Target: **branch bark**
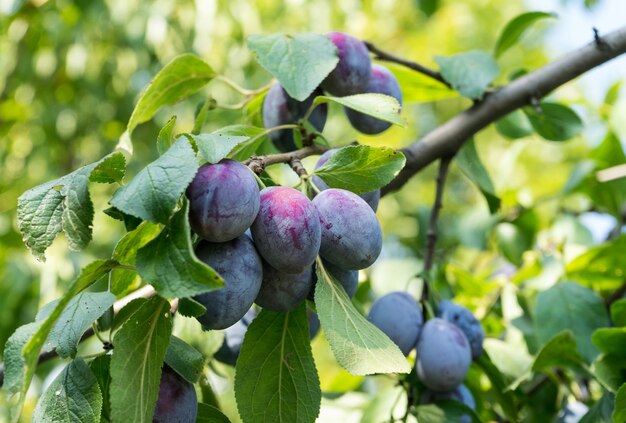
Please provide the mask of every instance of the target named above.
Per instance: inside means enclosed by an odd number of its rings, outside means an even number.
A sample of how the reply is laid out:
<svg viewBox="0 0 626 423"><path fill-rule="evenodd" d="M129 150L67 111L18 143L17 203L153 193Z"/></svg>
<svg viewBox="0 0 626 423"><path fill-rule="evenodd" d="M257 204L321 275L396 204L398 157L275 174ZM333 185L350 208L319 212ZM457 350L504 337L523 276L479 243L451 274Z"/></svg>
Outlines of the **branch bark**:
<svg viewBox="0 0 626 423"><path fill-rule="evenodd" d="M626 52L626 25L602 37L598 37L587 45L535 71L518 78L507 85L486 96L484 100L474 105L424 136L423 138L402 149L407 159L407 164L397 177L381 191L383 195L399 189L415 174L438 159L455 154L468 139L498 119L521 107L535 103L555 89L596 67Z"/></svg>
<svg viewBox="0 0 626 423"><path fill-rule="evenodd" d="M328 148L317 144L313 144L294 151L283 153L264 156L254 156L243 162L246 165L255 173L260 174L265 167L275 164L282 163L291 163L295 161L299 162L302 159L312 155L318 155L324 153Z"/></svg>

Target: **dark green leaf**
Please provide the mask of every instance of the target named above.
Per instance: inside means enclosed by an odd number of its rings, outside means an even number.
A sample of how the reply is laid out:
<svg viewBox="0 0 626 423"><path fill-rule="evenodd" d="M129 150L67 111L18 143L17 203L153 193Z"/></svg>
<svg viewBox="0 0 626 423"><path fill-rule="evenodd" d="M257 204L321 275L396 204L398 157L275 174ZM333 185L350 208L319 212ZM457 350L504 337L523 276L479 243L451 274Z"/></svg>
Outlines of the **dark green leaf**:
<svg viewBox="0 0 626 423"><path fill-rule="evenodd" d="M582 418L579 423L613 423L611 416L614 410L615 398L614 394L608 392L604 392L604 394L590 409Z"/></svg>
<svg viewBox="0 0 626 423"><path fill-rule="evenodd" d="M224 158L238 145L248 140L249 138L245 136L232 136L219 133L211 133L209 134L203 134L195 135L189 134L189 136L193 138L198 148L201 157L209 163L216 163Z"/></svg>
<svg viewBox="0 0 626 423"><path fill-rule="evenodd" d="M133 111L126 130L131 134L137 125L150 119L161 106L176 102L196 92L217 75L209 65L198 57L191 54L184 54L175 58L161 69L141 96Z"/></svg>
<svg viewBox="0 0 626 423"><path fill-rule="evenodd" d="M214 134L219 134L229 136L237 136L248 137L248 139L236 145L230 152L227 157L235 160L242 161L248 159L257 152L257 150L267 138L265 135L265 129L260 127L241 125L234 125L226 127L214 132Z"/></svg>
<svg viewBox="0 0 626 423"><path fill-rule="evenodd" d="M22 355L22 350L26 344L39 329L41 322L32 322L17 328L13 334L9 337L4 347L3 357L4 359L4 375L3 388L8 391L14 393L20 393L24 387L25 367L26 363Z"/></svg>
<svg viewBox="0 0 626 423"><path fill-rule="evenodd" d="M229 419L217 408L211 405L202 403L198 403L198 412L196 420L196 423L231 423Z"/></svg>
<svg viewBox="0 0 626 423"><path fill-rule="evenodd" d="M46 423L50 422L59 423L73 423L77 422L86 423L100 423L100 418L103 399L98 382L87 364L80 357L71 362L52 383L39 399L33 414L33 423Z"/></svg>
<svg viewBox="0 0 626 423"><path fill-rule="evenodd" d="M616 301L611 305L610 312L611 316L611 320L615 326L622 327L626 326L626 299L621 299Z"/></svg>
<svg viewBox="0 0 626 423"><path fill-rule="evenodd" d="M537 12L528 12L520 15L509 21L503 30L498 39L495 46L494 53L495 57L498 57L511 47L516 44L525 31L537 21L542 19L558 17L555 13Z"/></svg>
<svg viewBox="0 0 626 423"><path fill-rule="evenodd" d="M172 335L168 346L165 358L165 362L181 376L191 383L195 383L199 381L204 364L204 358L200 352L193 347L177 337Z"/></svg>
<svg viewBox="0 0 626 423"><path fill-rule="evenodd" d="M516 401L512 391L508 389L508 383L504 377L493 363L487 353L483 352L476 363L480 367L491 383L492 387L491 392L496 398L498 403L502 408L507 418L511 421L518 421Z"/></svg>
<svg viewBox="0 0 626 423"><path fill-rule="evenodd" d="M328 103L333 102L362 113L376 118L385 121L401 126L405 126L405 122L400 115L401 105L394 97L382 94L372 93L359 94L342 97L323 96L319 96L314 100L314 104Z"/></svg>
<svg viewBox="0 0 626 423"><path fill-rule="evenodd" d="M577 114L570 107L555 103L542 102L540 105L540 111L530 107L523 108L524 112L529 119L532 126L538 134L547 140L552 141L564 141L577 135L583 130L583 123Z"/></svg>
<svg viewBox="0 0 626 423"><path fill-rule="evenodd" d="M607 354L623 355L626 360L626 327L612 328L599 328L592 334L591 340L596 347L601 351Z"/></svg>
<svg viewBox="0 0 626 423"><path fill-rule="evenodd" d="M320 176L330 187L346 189L358 193L370 192L380 188L389 183L400 171L404 167L406 160L403 154L388 147L372 147L364 145L347 146L340 149L322 166L315 171L314 175Z"/></svg>
<svg viewBox="0 0 626 423"><path fill-rule="evenodd" d="M93 170L90 175L90 181L100 183L120 183L125 175L126 167L126 160L123 154L119 152L117 152L108 156L100 162Z"/></svg>
<svg viewBox="0 0 626 423"><path fill-rule="evenodd" d="M569 329L556 335L542 347L534 361L532 368L533 371L537 372L555 367L583 368L585 365L584 359L579 354L576 347L576 341L573 334Z"/></svg>
<svg viewBox="0 0 626 423"><path fill-rule="evenodd" d="M491 179L479 156L472 138L460 149L456 156L457 164L462 171L472 182L476 184L486 198L489 208L491 213L495 213L500 207L500 200L497 196Z"/></svg>
<svg viewBox="0 0 626 423"><path fill-rule="evenodd" d="M114 331L121 327L137 310L143 306L147 299L139 297L134 299L127 304L119 311L115 317L113 322L112 331Z"/></svg>
<svg viewBox="0 0 626 423"><path fill-rule="evenodd" d="M166 124L159 132L157 139L157 150L159 155L163 155L173 144L175 140L174 129L177 120L177 116L172 116Z"/></svg>
<svg viewBox="0 0 626 423"><path fill-rule="evenodd" d="M192 298L188 297L186 298L180 298L179 302L178 311L181 315L188 317L197 317L202 316L206 311L206 307Z"/></svg>
<svg viewBox="0 0 626 423"><path fill-rule="evenodd" d="M486 90L486 89L499 74L500 70L494 59L488 54L482 51L475 50L447 57L439 56L435 56L435 60L440 67L440 71L444 79L457 91L462 95L471 99L481 100Z"/></svg>
<svg viewBox="0 0 626 423"><path fill-rule="evenodd" d="M598 381L607 389L615 393L626 381L626 362L623 353L617 354L601 354L593 364L593 373Z"/></svg>
<svg viewBox="0 0 626 423"><path fill-rule="evenodd" d="M311 350L305 303L295 310L284 314L263 310L252 322L247 330L236 367L235 380L235 395L239 412L244 422L269 423L314 422L319 414L321 399L320 385Z"/></svg>
<svg viewBox="0 0 626 423"><path fill-rule="evenodd" d="M276 34L270 35L252 35L248 37L248 48L255 53L259 64L276 78L291 97L303 102L320 84L335 67L338 61L337 50L333 43L325 35L310 33L300 33L295 35Z"/></svg>
<svg viewBox="0 0 626 423"><path fill-rule="evenodd" d="M357 311L341 285L325 268L319 257L316 263L317 282L315 290L315 302L320 322L333 353L338 363L353 375L365 375L379 373L410 373L410 367L405 357L396 345L382 332Z"/></svg>
<svg viewBox="0 0 626 423"><path fill-rule="evenodd" d="M136 268L141 277L154 285L155 289L164 297L184 297L191 296L219 288L223 286L223 280L218 273L197 258L194 254L188 217L189 203L185 199L183 207L173 216L170 228L165 228L157 237L138 250L136 258Z"/></svg>
<svg viewBox="0 0 626 423"><path fill-rule="evenodd" d="M134 216L129 215L119 210L114 207L110 207L103 210L105 214L112 218L123 222L127 231L131 231L137 228L142 222L142 220Z"/></svg>
<svg viewBox="0 0 626 423"><path fill-rule="evenodd" d="M151 423L154 413L159 390L159 386L162 366L171 334L172 325L169 302L159 297L153 297L144 303L122 326L115 336L113 342L116 351L112 356L110 369L111 375L110 396L112 421L125 421L139 423Z"/></svg>
<svg viewBox="0 0 626 423"><path fill-rule="evenodd" d="M618 423L626 422L626 383L617 391L615 398L615 405L614 410L612 416L613 422Z"/></svg>
<svg viewBox="0 0 626 423"><path fill-rule="evenodd" d="M110 372L111 355L104 355L96 357L89 365L98 383L103 397L102 411L102 415L108 422L110 419L110 406L109 389L111 381Z"/></svg>
<svg viewBox="0 0 626 423"><path fill-rule="evenodd" d="M440 423L463 422L470 421L474 423L480 423L481 421L474 411L466 405L460 402L451 400L443 400L445 401L440 401L435 404L421 405L415 408L415 415L419 423Z"/></svg>
<svg viewBox="0 0 626 423"><path fill-rule="evenodd" d="M538 294L535 313L535 329L540 342L545 343L557 334L565 330L571 330L575 337L578 350L587 361L591 362L599 353L591 342L591 335L597 329L608 325L608 317L602 301L592 290L571 282L562 282Z"/></svg>
<svg viewBox="0 0 626 423"><path fill-rule="evenodd" d="M496 120L495 126L498 132L502 135L508 138L515 139L522 138L531 135L534 131L527 118L521 111L517 110L510 113L497 121Z"/></svg>

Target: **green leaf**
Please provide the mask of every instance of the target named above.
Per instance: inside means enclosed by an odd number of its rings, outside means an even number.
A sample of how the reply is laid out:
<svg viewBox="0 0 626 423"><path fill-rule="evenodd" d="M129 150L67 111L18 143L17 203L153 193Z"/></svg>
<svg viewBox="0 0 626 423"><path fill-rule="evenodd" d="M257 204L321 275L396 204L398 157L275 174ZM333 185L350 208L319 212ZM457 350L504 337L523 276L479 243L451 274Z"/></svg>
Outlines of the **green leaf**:
<svg viewBox="0 0 626 423"><path fill-rule="evenodd" d="M397 65L390 63L385 64L397 79L402 91L402 96L404 104L428 102L432 102L444 99L458 97L459 93L451 89L444 84L433 79L423 74L414 71L403 66Z"/></svg>
<svg viewBox="0 0 626 423"><path fill-rule="evenodd" d="M201 353L178 337L172 335L166 352L165 362L181 376L191 383L195 383L199 381L204 365L204 358Z"/></svg>
<svg viewBox="0 0 626 423"><path fill-rule="evenodd" d="M177 120L177 116L172 116L163 128L159 132L157 139L157 150L160 156L162 155L168 151L168 150L173 144L175 140L174 129Z"/></svg>
<svg viewBox="0 0 626 423"><path fill-rule="evenodd" d="M90 182L105 183L109 184L114 183L120 183L125 175L126 167L126 160L123 154L119 152L115 152L100 161L90 174Z"/></svg>
<svg viewBox="0 0 626 423"><path fill-rule="evenodd" d="M227 136L236 136L247 137L248 139L234 146L234 147L229 153L227 157L235 160L242 161L247 159L254 155L262 144L267 138L265 129L260 127L241 125L233 125L221 129L214 132L214 134L219 134Z"/></svg>
<svg viewBox="0 0 626 423"><path fill-rule="evenodd" d="M537 12L528 12L520 15L509 21L498 38L494 50L495 57L501 56L504 52L517 43L520 38L526 30L536 22L541 19L558 17L555 13Z"/></svg>
<svg viewBox="0 0 626 423"><path fill-rule="evenodd" d="M386 121L401 126L405 126L405 121L400 117L401 105L394 97L377 93L367 93L365 94L359 94L342 97L324 96L319 96L314 100L314 104L319 105L319 104L333 102L381 120Z"/></svg>
<svg viewBox="0 0 626 423"><path fill-rule="evenodd" d="M615 326L621 327L626 326L626 299L621 299L614 302L611 306L610 310L611 320Z"/></svg>
<svg viewBox="0 0 626 423"><path fill-rule="evenodd" d="M210 111L217 107L217 101L213 98L209 96L202 103L197 106L195 117L194 126L191 132L193 134L198 134L200 133Z"/></svg>
<svg viewBox="0 0 626 423"><path fill-rule="evenodd" d="M263 310L248 327L236 366L235 377L235 395L239 412L244 422L269 423L314 422L319 414L321 399L320 385L311 350L306 312L306 304L302 304L296 310L285 313L279 313Z"/></svg>
<svg viewBox="0 0 626 423"><path fill-rule="evenodd" d="M207 134L200 134L198 135L188 134L188 136L192 137L196 143L201 157L209 163L216 163L224 158L239 144L248 140L249 138L245 136L231 136L218 133L209 133Z"/></svg>
<svg viewBox="0 0 626 423"><path fill-rule="evenodd" d="M120 221L124 223L125 228L127 231L131 231L137 228L142 222L142 220L136 217L127 214L122 212L114 207L110 207L103 210L105 214L112 218Z"/></svg>
<svg viewBox="0 0 626 423"><path fill-rule="evenodd" d="M613 412L615 403L615 397L612 393L608 392L604 392L602 396L590 409L583 417L578 423L612 423L612 419L611 416Z"/></svg>
<svg viewBox="0 0 626 423"><path fill-rule="evenodd" d="M602 354L593 362L593 373L598 381L607 389L615 393L626 381L626 362L623 353L618 354Z"/></svg>
<svg viewBox="0 0 626 423"><path fill-rule="evenodd" d="M39 399L33 414L33 423L46 423L50 422L61 423L65 422L70 423L78 422L85 423L100 423L100 418L103 399L98 382L89 367L82 359L78 358L72 361L57 377Z"/></svg>
<svg viewBox="0 0 626 423"><path fill-rule="evenodd" d="M537 355L532 367L533 372L537 372L555 367L584 368L585 364L583 357L581 357L576 348L576 341L573 334L569 329L554 336L548 343L543 346Z"/></svg>
<svg viewBox="0 0 626 423"><path fill-rule="evenodd" d="M149 222L143 222L134 230L129 232L120 239L117 244L111 258L122 264L129 266L134 266L138 250L156 237L160 233L162 229L160 225ZM114 269L111 274L111 292L118 296L127 293L129 289L132 289L138 273L134 270L124 269Z"/></svg>
<svg viewBox="0 0 626 423"><path fill-rule="evenodd" d="M110 396L112 421L125 421L139 423L151 423L153 417L158 396L160 379L162 366L171 334L172 325L169 302L159 297L152 297L143 304L122 326L115 336L113 342L116 351L112 356L110 369L111 375Z"/></svg>
<svg viewBox="0 0 626 423"><path fill-rule="evenodd" d="M211 268L199 260L194 254L188 217L189 202L185 200L183 208L176 213L172 219L170 227L165 229L154 239L138 250L136 258L136 268L141 277L154 285L155 289L164 297L188 297L222 287L224 282L220 275Z"/></svg>
<svg viewBox="0 0 626 423"><path fill-rule="evenodd" d="M570 107L555 103L541 102L539 111L531 107L525 107L523 110L536 132L545 139L551 141L565 141L579 134L583 128L583 123L578 115Z"/></svg>
<svg viewBox="0 0 626 423"><path fill-rule="evenodd" d="M181 196L197 172L198 162L194 152L187 138L180 137L170 149L159 158L145 167L126 185L118 189L111 199L110 204L125 213L155 223L167 224Z"/></svg>
<svg viewBox="0 0 626 423"><path fill-rule="evenodd" d="M325 78L335 67L338 62L337 50L333 43L325 35L310 33L301 33L294 35L279 34L265 35L252 35L248 37L248 48L255 53L258 63L276 78L291 97L299 101L303 101L312 94Z"/></svg>
<svg viewBox="0 0 626 423"><path fill-rule="evenodd" d="M77 346L82 336L85 332L92 324L96 320L115 303L116 296L108 292L83 292L72 298L65 309L59 317L56 323L50 332L44 346L46 350L55 350L61 358L74 357L77 352ZM37 317L38 320L42 319L42 315L53 309L57 302L55 301L40 311Z"/></svg>
<svg viewBox="0 0 626 423"><path fill-rule="evenodd" d="M595 289L612 290L616 289L623 283L624 277L622 264L623 262L623 252L626 251L626 235L621 235L618 238L589 249L577 257L567 264L566 269L567 277Z"/></svg>
<svg viewBox="0 0 626 423"><path fill-rule="evenodd" d="M411 369L405 357L396 345L382 332L357 311L341 285L324 267L322 260L318 258L316 265L316 271L318 280L315 290L315 302L320 322L333 353L338 363L353 375L365 375L379 373L409 373Z"/></svg>
<svg viewBox="0 0 626 423"><path fill-rule="evenodd" d="M500 207L501 200L497 197L491 178L483 164L477 152L473 138L460 149L456 156L456 160L457 164L462 171L472 182L476 184L486 198L490 211L493 215Z"/></svg>
<svg viewBox="0 0 626 423"><path fill-rule="evenodd" d="M527 118L520 110L517 110L496 121L495 126L497 131L504 136L511 139L519 139L531 135L534 131Z"/></svg>
<svg viewBox="0 0 626 423"><path fill-rule="evenodd" d="M110 406L109 389L111 381L110 372L111 355L102 355L97 357L89 364L90 368L98 383L103 397L102 408L102 415L106 420L104 421L110 421Z"/></svg>
<svg viewBox="0 0 626 423"><path fill-rule="evenodd" d="M70 249L76 251L83 249L90 242L92 235L93 207L88 190L88 185L91 173L98 169L94 176L98 182L107 180L102 173L110 173L112 167L117 160L117 153L113 153L94 163L82 167L71 173L60 178L35 187L23 193L18 199L18 226L22 234L22 240L38 260L45 261L44 252L51 244L61 230L65 231Z"/></svg>
<svg viewBox="0 0 626 423"><path fill-rule="evenodd" d="M215 71L205 62L193 54L184 54L175 58L165 66L155 77L141 96L133 111L126 130L131 134L137 125L152 118L159 108L165 105L174 103L196 92L217 75Z"/></svg>
<svg viewBox="0 0 626 423"><path fill-rule="evenodd" d="M618 423L626 422L626 384L623 384L617 392L615 398L615 406L612 415L613 422Z"/></svg>
<svg viewBox="0 0 626 423"><path fill-rule="evenodd" d="M358 194L373 191L387 185L399 173L406 163L406 159L402 153L388 147L372 147L364 145L347 146L340 149L322 166L316 170L313 174L318 176L331 187L350 190Z"/></svg>
<svg viewBox="0 0 626 423"><path fill-rule="evenodd" d="M188 317L200 317L205 313L207 309L200 303L192 298L188 297L186 298L180 298L179 303L178 310L181 315Z"/></svg>
<svg viewBox="0 0 626 423"><path fill-rule="evenodd" d="M148 298L139 297L134 299L127 304L115 315L111 331L113 332L119 328L139 309L144 305Z"/></svg>
<svg viewBox="0 0 626 423"><path fill-rule="evenodd" d="M508 389L508 383L504 377L493 363L487 353L484 352L475 363L480 367L491 383L492 387L490 391L494 396L504 412L507 418L511 421L518 421L516 400L513 392Z"/></svg>
<svg viewBox="0 0 626 423"><path fill-rule="evenodd" d="M208 404L202 403L198 403L198 411L196 419L196 423L231 423L227 416L226 416L216 407Z"/></svg>
<svg viewBox="0 0 626 423"><path fill-rule="evenodd" d="M415 415L419 423L439 423L462 422L470 421L474 423L481 423L480 419L472 409L466 405L460 402L452 400L442 400L444 401L439 401L435 404L421 405L415 408Z"/></svg>
<svg viewBox="0 0 626 423"><path fill-rule="evenodd" d="M591 362L599 353L591 342L592 333L597 329L608 325L608 317L602 301L592 290L571 282L562 282L539 294L537 298L535 313L535 330L540 342L546 343L555 335L565 330L571 330L575 337L578 350L587 361Z"/></svg>
<svg viewBox="0 0 626 423"><path fill-rule="evenodd" d="M439 56L435 56L435 60L440 67L440 71L444 79L457 91L462 95L471 99L481 100L487 88L490 84L499 74L500 70L494 59L488 54L482 51L475 50L447 57Z"/></svg>
<svg viewBox="0 0 626 423"><path fill-rule="evenodd" d="M22 355L22 351L24 347L41 326L41 322L32 322L17 328L13 334L9 337L4 347L3 357L4 359L4 375L3 388L13 393L20 393L23 389L25 378L25 367L26 363Z"/></svg>
<svg viewBox="0 0 626 423"><path fill-rule="evenodd" d="M613 354L620 355L626 358L626 327L621 327L617 328L601 328L596 330L592 335L591 340L596 347L601 351L607 354Z"/></svg>

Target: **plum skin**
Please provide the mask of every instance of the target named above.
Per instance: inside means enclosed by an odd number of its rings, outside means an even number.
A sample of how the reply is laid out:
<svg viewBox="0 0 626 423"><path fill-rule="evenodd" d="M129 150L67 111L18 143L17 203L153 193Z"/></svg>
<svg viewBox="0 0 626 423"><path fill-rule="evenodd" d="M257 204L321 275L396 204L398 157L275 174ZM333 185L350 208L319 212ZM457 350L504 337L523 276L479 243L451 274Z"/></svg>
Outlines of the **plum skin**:
<svg viewBox="0 0 626 423"><path fill-rule="evenodd" d="M313 203L318 210L322 236L320 250L320 256L332 264L347 270L357 270L365 268L373 264L380 254L382 247L382 230L374 212L368 204L360 197L349 191L331 188L320 193L313 199Z"/></svg>
<svg viewBox="0 0 626 423"><path fill-rule="evenodd" d="M314 91L308 98L301 102L290 97L281 85L276 83L270 88L265 97L263 102L262 115L264 127L268 129L277 126L288 124L294 124L303 117L311 106L315 97L322 95L321 89ZM292 151L297 148L294 141L292 128L270 132L268 136L271 141L280 151L285 152ZM311 114L308 121L314 128L321 132L324 128L326 122L328 109L327 104L321 104L316 107Z"/></svg>
<svg viewBox="0 0 626 423"><path fill-rule="evenodd" d="M464 307L450 301L444 300L439 303L437 310L437 316L453 324L463 331L470 344L472 353L472 358L475 360L479 358L483 351L483 343L485 335L480 322L473 314L473 313Z"/></svg>
<svg viewBox="0 0 626 423"><path fill-rule="evenodd" d="M331 274L340 284L344 289L349 298L353 298L358 288L358 282L359 272L356 270L347 270L337 266L323 259L322 258L323 265L327 272ZM314 294L318 280L316 271L317 263L313 265L312 272L312 282L311 289L307 297L310 301L314 301Z"/></svg>
<svg viewBox="0 0 626 423"><path fill-rule="evenodd" d="M153 419L153 423L195 423L197 415L197 396L194 386L183 378L167 365L163 365L160 381L158 398L156 403L155 412Z"/></svg>
<svg viewBox="0 0 626 423"><path fill-rule="evenodd" d="M206 241L201 241L196 249L196 254L199 259L211 267L221 275L225 282L225 287L195 296L194 299L199 302L207 308L205 314L197 318L206 329L224 329L234 324L245 315L252 305L260 289L262 280L262 262L251 239L245 234L233 240L223 243L210 243Z"/></svg>
<svg viewBox="0 0 626 423"><path fill-rule="evenodd" d="M377 64L373 64L371 78L368 86L365 92L383 94L394 97L402 106L402 93L398 82L395 76L386 67ZM345 112L352 126L360 132L369 135L376 135L388 129L392 124L387 122L353 110L345 107Z"/></svg>
<svg viewBox="0 0 626 423"><path fill-rule="evenodd" d="M321 230L318 212L313 204L304 194L290 187L275 186L266 188L261 191L261 203L259 212L251 227L251 231L256 246L260 254L267 263L281 272L295 274L300 273L311 266L317 256L321 240Z"/></svg>
<svg viewBox="0 0 626 423"><path fill-rule="evenodd" d="M311 268L307 268L302 272L298 274L288 274L275 269L264 261L263 266L263 281L255 302L259 306L266 309L277 312L287 312L295 309L306 299L307 295L311 289L312 281L312 275Z"/></svg>
<svg viewBox="0 0 626 423"><path fill-rule="evenodd" d="M471 364L471 351L468 340L460 329L445 320L438 318L433 318L426 322L422 329L417 345L417 353L416 368L419 379L430 389L437 392L448 392L457 388L464 380Z"/></svg>
<svg viewBox="0 0 626 423"><path fill-rule="evenodd" d="M222 242L229 241L243 234L254 220L258 211L260 202L260 195L258 185L251 171L242 163L229 159L225 159L216 164L206 164L200 167L193 180L187 190L187 196L190 204L189 217L191 228L203 239L213 242Z"/></svg>
<svg viewBox="0 0 626 423"><path fill-rule="evenodd" d="M360 40L347 34L339 32L331 32L326 35L336 47L339 59L338 63L321 84L322 89L336 96L344 96L356 94L364 92L368 86L370 80L371 70L371 59L366 45Z"/></svg>
<svg viewBox="0 0 626 423"><path fill-rule="evenodd" d="M357 194L362 198L368 203L374 212L376 212L379 203L380 197L380 190L376 190L370 192ZM315 170L316 170L325 164L339 149L337 148L333 148L323 153L318 160L315 166ZM319 177L314 175L312 178L314 185L321 191L331 188Z"/></svg>
<svg viewBox="0 0 626 423"><path fill-rule="evenodd" d="M418 340L423 324L423 317L421 309L413 297L404 292L392 292L377 299L373 304L368 315L367 319L389 337L400 349L405 356L414 348Z"/></svg>

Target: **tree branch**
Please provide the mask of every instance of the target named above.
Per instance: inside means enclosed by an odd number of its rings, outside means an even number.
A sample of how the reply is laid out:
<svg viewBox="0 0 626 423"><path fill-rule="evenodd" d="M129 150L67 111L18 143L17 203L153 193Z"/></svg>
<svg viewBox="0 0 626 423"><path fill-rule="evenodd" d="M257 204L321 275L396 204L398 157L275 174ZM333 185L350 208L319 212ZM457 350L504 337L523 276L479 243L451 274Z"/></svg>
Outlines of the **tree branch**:
<svg viewBox="0 0 626 423"><path fill-rule="evenodd" d="M516 79L505 86L486 96L484 100L474 105L427 134L421 139L401 150L407 158L407 165L393 181L382 190L383 195L400 188L415 174L439 158L453 155L470 137L505 115L545 96L555 89L594 68L626 52L626 26L593 41L587 45L570 53L564 57L520 78Z"/></svg>
<svg viewBox="0 0 626 423"><path fill-rule="evenodd" d="M364 41L365 44L370 52L374 54L374 58L380 60L395 63L403 66L425 75L449 87L451 86L447 81L446 82L440 73L418 63L411 61L405 59L387 52L380 49L370 42Z"/></svg>
<svg viewBox="0 0 626 423"><path fill-rule="evenodd" d="M323 153L329 148L316 144L293 151L284 153L267 155L265 156L254 156L242 163L246 164L254 173L259 174L263 171L265 167L275 164L282 163L291 163L312 155L318 155Z"/></svg>

